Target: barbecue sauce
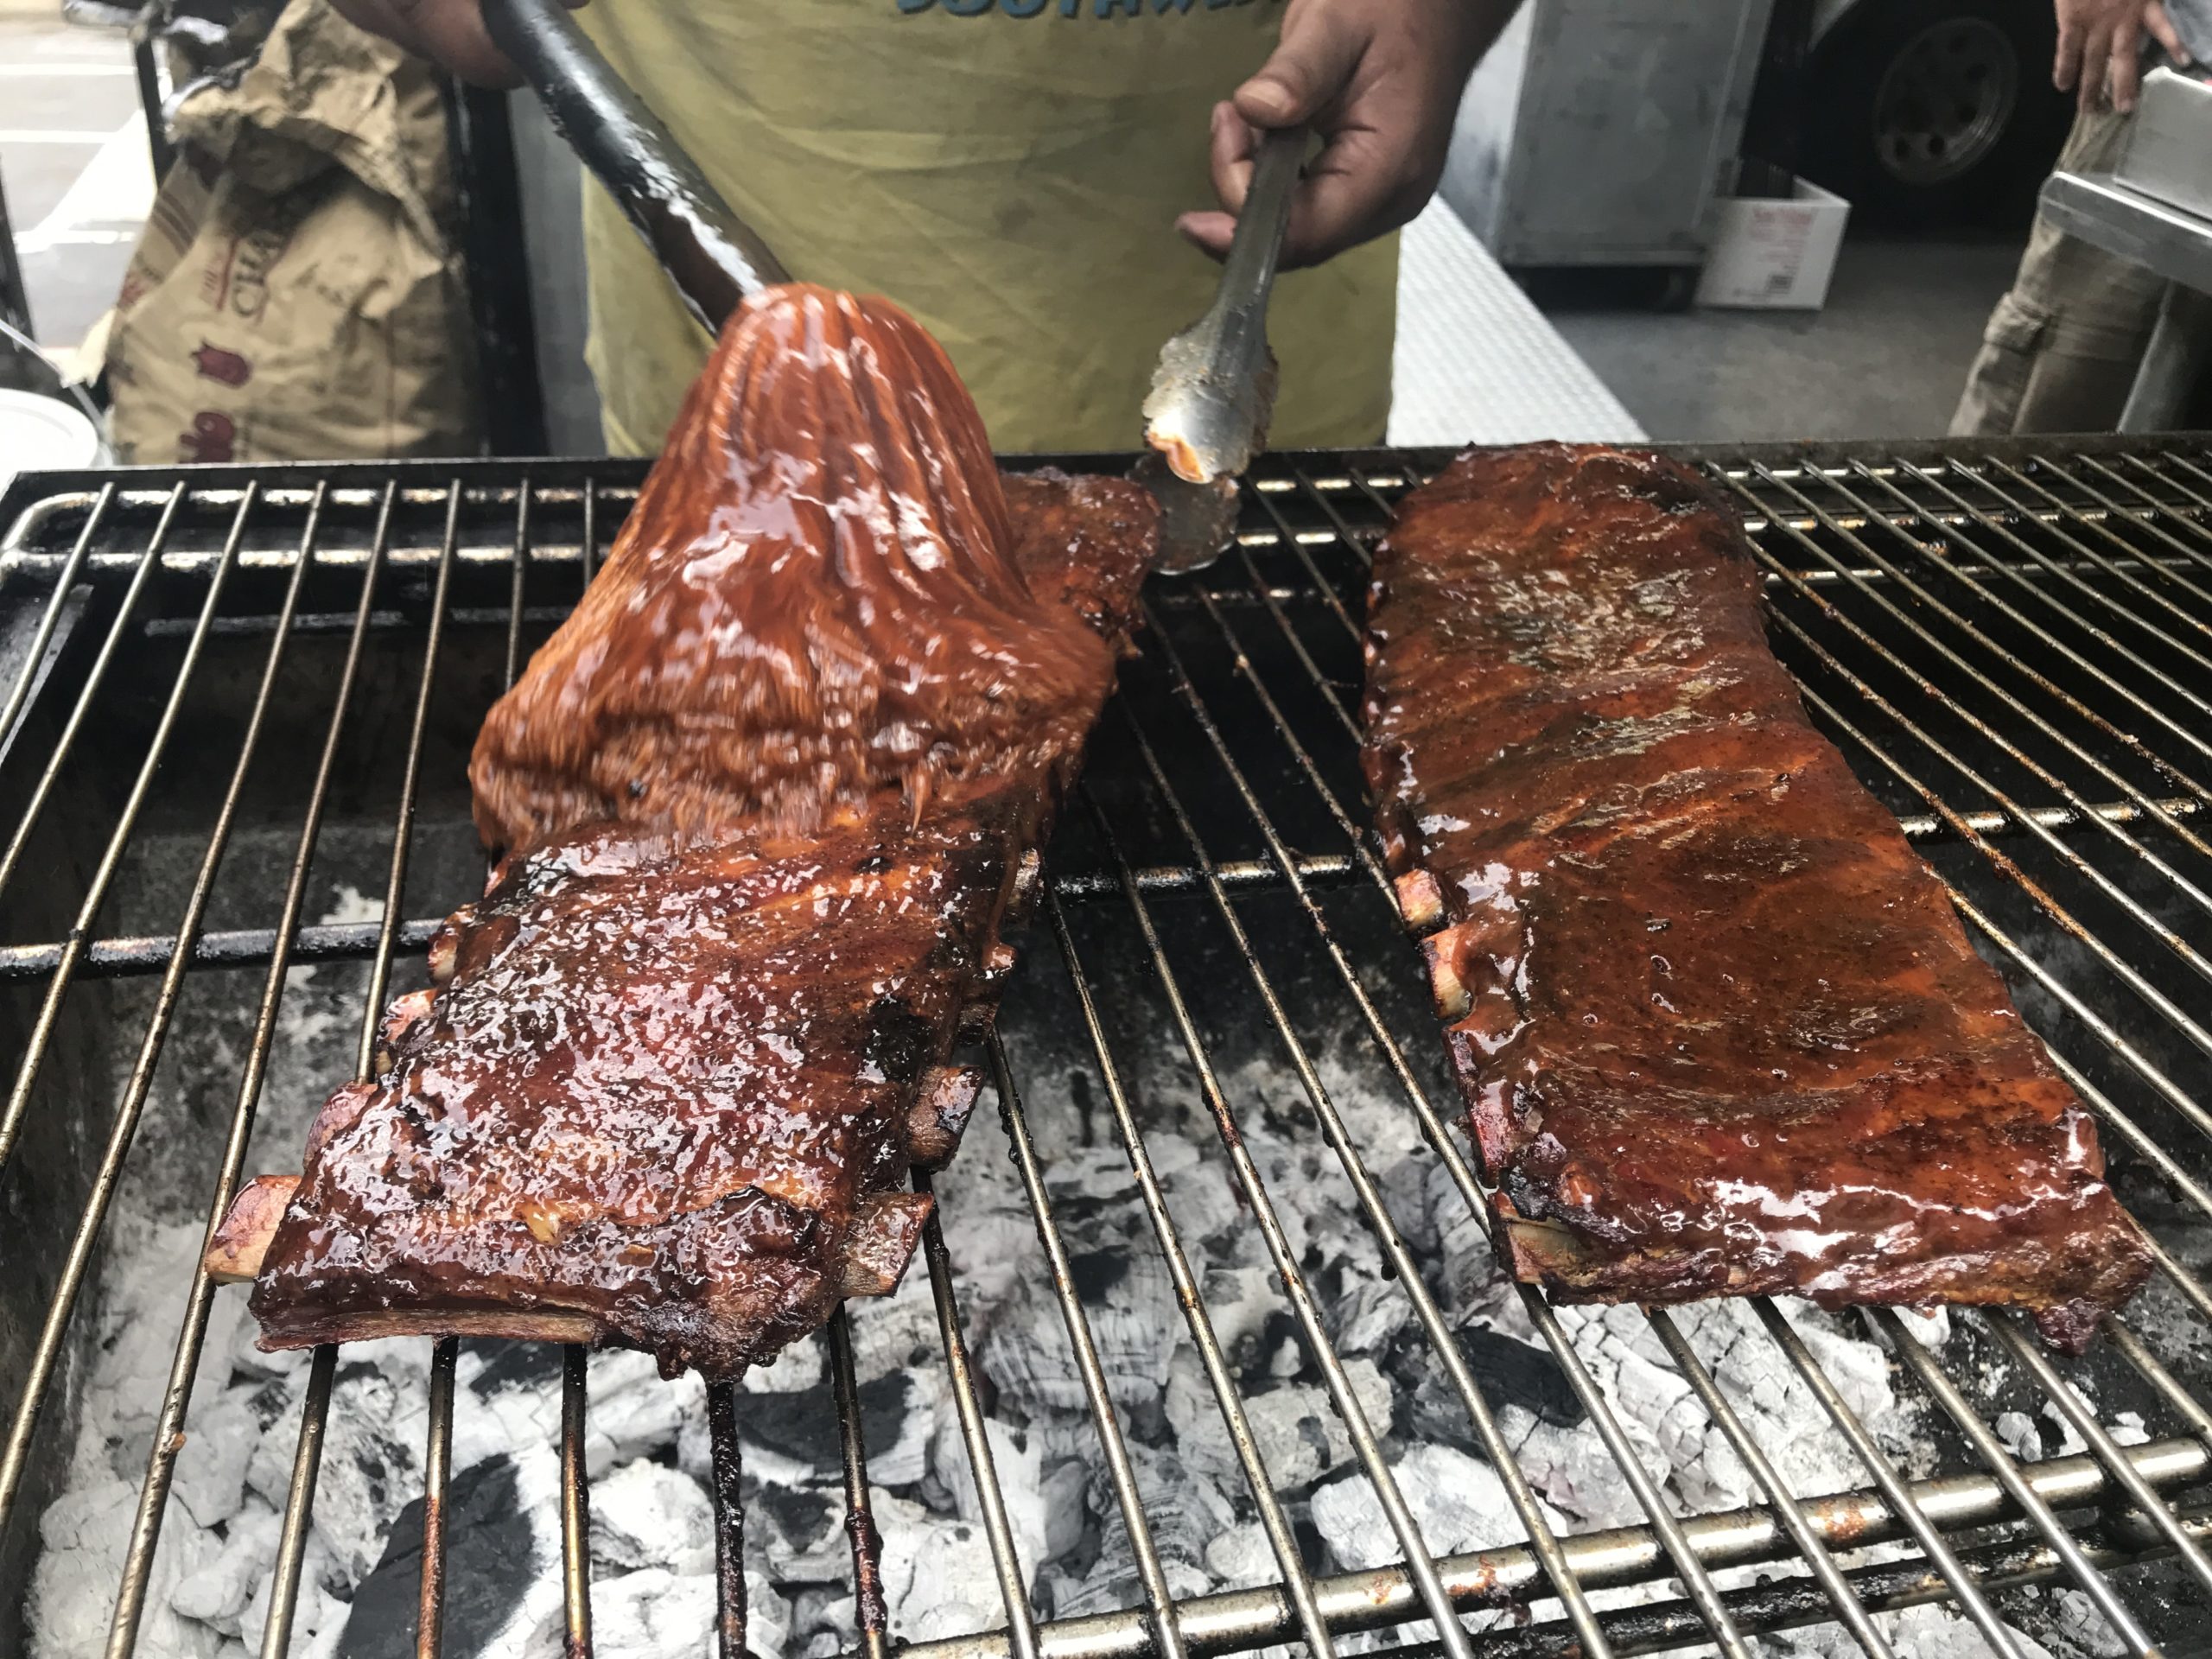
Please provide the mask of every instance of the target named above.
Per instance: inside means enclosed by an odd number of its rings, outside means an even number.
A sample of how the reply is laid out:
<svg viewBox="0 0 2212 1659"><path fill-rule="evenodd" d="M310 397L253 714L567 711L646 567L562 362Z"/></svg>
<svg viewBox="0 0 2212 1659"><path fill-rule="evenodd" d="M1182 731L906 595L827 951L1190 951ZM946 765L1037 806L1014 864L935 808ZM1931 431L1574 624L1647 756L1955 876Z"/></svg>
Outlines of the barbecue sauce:
<svg viewBox="0 0 2212 1659"><path fill-rule="evenodd" d="M2145 1243L2107 1185L2094 1125L1965 933L1942 885L1809 718L1762 627L1760 574L1733 515L1688 471L1657 457L1540 444L1464 455L1406 503L1377 560L1370 614L1366 761L1386 855L1425 953L1476 1145L1494 1182L1513 1269L1567 1300L1683 1301L1713 1294L1796 1292L1827 1304L1991 1302L2033 1311L2053 1341L2074 1347L2147 1275Z"/></svg>
<svg viewBox="0 0 2212 1659"><path fill-rule="evenodd" d="M743 796L723 777L693 780L693 801L712 821L686 832L607 812L590 823L519 819L537 843L504 859L486 894L452 916L429 952L434 989L399 998L385 1021L375 1078L339 1089L316 1119L300 1177L260 1178L226 1217L208 1269L257 1277L251 1306L269 1348L412 1332L625 1343L655 1353L663 1369L728 1377L820 1324L837 1301L895 1286L931 1208L907 1178L951 1156L982 1078L950 1056L959 1031L990 1008L1012 956L1000 932L1035 896L1038 843L1102 702L1155 543L1153 499L1128 481L1045 474L982 480L1016 555L1017 584L1064 634L1096 642L1093 672L1039 722L1064 745L1024 732L970 778L934 777L925 801L894 779L830 826L797 836L735 816ZM564 796L520 787L524 810L557 812ZM628 611L597 612L611 638L625 639ZM680 442L657 477L701 461ZM697 631L671 637L668 654L701 649ZM695 663L685 684L711 683Z"/></svg>
<svg viewBox="0 0 2212 1659"><path fill-rule="evenodd" d="M1088 689L1110 671L1111 646L1077 616L1033 594L1014 560L1007 503L980 416L941 348L913 319L887 302L792 283L753 296L732 318L594 587L485 722L471 765L479 830L489 845L524 849L576 823L606 817L696 834L754 822L798 833L867 814L889 790L918 823L934 791L988 772L1029 771L1080 741Z"/></svg>

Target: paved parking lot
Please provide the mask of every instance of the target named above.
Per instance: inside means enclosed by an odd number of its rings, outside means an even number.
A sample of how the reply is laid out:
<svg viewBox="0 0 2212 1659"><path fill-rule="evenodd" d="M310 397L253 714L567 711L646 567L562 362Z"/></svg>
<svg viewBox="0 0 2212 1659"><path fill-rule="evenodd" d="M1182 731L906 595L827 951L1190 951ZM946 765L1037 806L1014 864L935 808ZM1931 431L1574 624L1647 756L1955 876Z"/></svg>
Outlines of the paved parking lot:
<svg viewBox="0 0 2212 1659"><path fill-rule="evenodd" d="M0 0L0 175L23 267L35 334L49 350L73 347L115 298L137 232L152 200L153 181L129 44L120 33L70 26L61 22L58 8Z"/></svg>

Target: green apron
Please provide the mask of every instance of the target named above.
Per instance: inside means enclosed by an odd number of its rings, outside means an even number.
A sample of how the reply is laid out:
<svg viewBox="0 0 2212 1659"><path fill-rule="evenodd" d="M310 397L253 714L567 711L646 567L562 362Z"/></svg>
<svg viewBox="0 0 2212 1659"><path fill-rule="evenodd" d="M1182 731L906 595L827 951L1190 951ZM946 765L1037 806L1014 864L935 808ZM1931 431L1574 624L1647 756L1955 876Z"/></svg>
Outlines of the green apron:
<svg viewBox="0 0 2212 1659"><path fill-rule="evenodd" d="M894 298L938 335L975 395L997 447L1007 451L1130 449L1141 442L1141 405L1160 345L1209 305L1218 268L1174 233L1177 213L1214 205L1205 159L1210 108L1266 59L1281 8L1255 0L593 0L579 15L613 61L797 277ZM1270 333L1282 367L1271 443L1278 447L1379 442L1389 410L1396 271L1395 237L1282 279L1274 298ZM604 192L588 182L585 206L591 323L588 358L601 391L609 448L628 454L656 451L709 343Z"/></svg>

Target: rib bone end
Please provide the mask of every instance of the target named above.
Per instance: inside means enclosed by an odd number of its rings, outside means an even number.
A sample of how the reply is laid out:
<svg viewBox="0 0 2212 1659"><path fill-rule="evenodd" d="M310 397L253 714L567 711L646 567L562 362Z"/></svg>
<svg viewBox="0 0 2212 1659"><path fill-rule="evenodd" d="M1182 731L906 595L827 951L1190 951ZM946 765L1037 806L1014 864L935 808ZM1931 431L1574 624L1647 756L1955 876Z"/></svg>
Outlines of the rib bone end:
<svg viewBox="0 0 2212 1659"><path fill-rule="evenodd" d="M301 1179L294 1175L263 1175L251 1179L235 1197L201 1262L205 1271L219 1284L249 1281L257 1276L274 1235Z"/></svg>
<svg viewBox="0 0 2212 1659"><path fill-rule="evenodd" d="M1427 962L1434 1004L1440 1015L1448 1022L1464 1019L1472 1009L1472 995L1459 973L1451 935L1447 934L1424 942L1422 949Z"/></svg>
<svg viewBox="0 0 2212 1659"><path fill-rule="evenodd" d="M928 1170L943 1166L956 1152L984 1081L981 1070L972 1067L947 1066L934 1068L925 1074L907 1118L909 1158L914 1165Z"/></svg>
<svg viewBox="0 0 2212 1659"><path fill-rule="evenodd" d="M1438 879L1427 869L1415 869L1396 878L1395 887L1397 904L1407 928L1417 932L1427 932L1439 925L1444 918L1443 895Z"/></svg>
<svg viewBox="0 0 2212 1659"><path fill-rule="evenodd" d="M849 1297L882 1295L896 1288L918 1243L922 1228L933 1207L933 1199L923 1194L891 1192L863 1199L848 1244L841 1294Z"/></svg>

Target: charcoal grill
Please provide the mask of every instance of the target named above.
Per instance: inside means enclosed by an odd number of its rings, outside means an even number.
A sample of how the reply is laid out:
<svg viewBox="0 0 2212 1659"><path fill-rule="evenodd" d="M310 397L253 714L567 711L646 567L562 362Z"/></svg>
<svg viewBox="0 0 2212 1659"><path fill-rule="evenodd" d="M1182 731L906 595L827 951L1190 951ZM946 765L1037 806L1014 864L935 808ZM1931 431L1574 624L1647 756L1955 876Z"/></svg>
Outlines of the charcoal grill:
<svg viewBox="0 0 2212 1659"><path fill-rule="evenodd" d="M2191 1647L2212 1591L2211 1293L2197 1270L2212 1234L2212 438L1682 450L1741 512L1766 571L1774 640L1820 723L1922 849L2100 1123L2122 1194L2158 1236L2158 1278L2084 1361L2052 1357L2009 1315L1959 1315L1939 1348L1884 1310L1848 1316L1926 1413L1935 1462L1916 1471L1877 1441L1820 1361L1808 1309L1753 1302L1753 1334L1818 1399L1859 1474L1849 1491L1790 1491L1743 1400L1678 1317L1638 1315L1751 1480L1751 1507L1698 1514L1652 1478L1559 1310L1519 1292L1535 1352L1599 1435L1642 1519L1593 1532L1557 1527L1507 1446L1499 1381L1459 1335L1432 1249L1399 1218L1344 1099L1371 1087L1426 1140L1470 1217L1488 1213L1459 1131L1418 970L1365 832L1355 746L1364 566L1395 502L1446 458L1438 451L1270 454L1247 481L1236 549L1211 569L1154 583L1146 638L1096 741L999 1033L982 1039L1001 1120L971 1131L964 1160L1012 1156L1058 1310L1134 1577L1126 1607L1040 1617L993 1460L993 1385L963 1335L961 1211L931 1223L922 1258L1004 1623L911 1644L910 1659L1170 1659L1274 1646L1452 1655L1745 1651L1755 1633L1828 1623L1871 1654L1891 1651L1875 1615L1946 1600L2004 1653L2045 1580L2086 1596L2096 1638L2133 1654ZM148 470L19 478L0 502L0 868L8 1284L0 1287L0 1563L20 1586L60 1465L105 1228L158 1070L212 998L251 1011L212 1121L194 1213L219 1217L244 1173L290 970L315 963L365 963L356 1064L370 1065L377 1014L442 914L479 880L459 768L483 709L576 597L636 493L640 468L616 462ZM1126 1230L1163 1263L1275 1561L1266 1581L1173 1592L1122 1409L1116 1410L1054 1184L1056 1146L1024 1105L1052 1040L1078 1055L1100 1141L1127 1151ZM1195 1106L1276 1269L1286 1318L1397 1541L1395 1562L1325 1573L1294 1497L1277 1493L1247 1416L1253 1383L1228 1350L1147 1147L1165 1096ZM1365 1252L1411 1306L1408 1341L1504 1485L1524 1538L1475 1553L1434 1554L1392 1460L1418 1433L1354 1386L1314 1282L1338 1251ZM174 1363L114 1596L110 1655L134 1652L213 1294L206 1279L177 1287ZM1331 1150L1368 1235L1301 1251L1242 1134L1255 1054L1273 1111ZM853 1555L848 1651L879 1659L899 1642L881 1586L852 1334L872 1313L855 1304L826 1333ZM340 1352L313 1357L261 1651L288 1651ZM568 1650L592 1650L586 1359L567 1351L558 1439ZM440 1651L457 1346L430 1347L417 1650ZM743 1395L709 1389L722 1652L744 1647ZM308 899L330 826L381 824L381 920L311 924ZM2070 1425L2078 1450L2024 1461L1993 1421L2006 1401ZM163 880L132 861L162 835L198 849ZM225 855L249 835L282 846L273 864ZM293 1142L256 1147L259 1165L296 1166Z"/></svg>

